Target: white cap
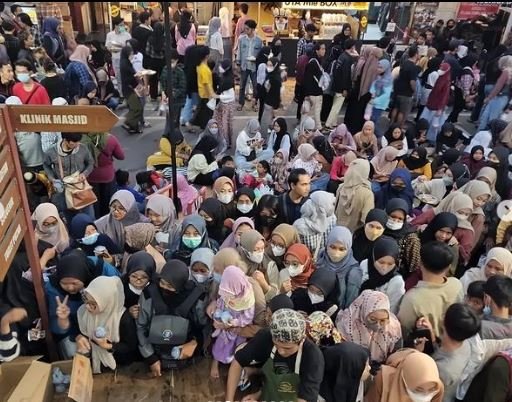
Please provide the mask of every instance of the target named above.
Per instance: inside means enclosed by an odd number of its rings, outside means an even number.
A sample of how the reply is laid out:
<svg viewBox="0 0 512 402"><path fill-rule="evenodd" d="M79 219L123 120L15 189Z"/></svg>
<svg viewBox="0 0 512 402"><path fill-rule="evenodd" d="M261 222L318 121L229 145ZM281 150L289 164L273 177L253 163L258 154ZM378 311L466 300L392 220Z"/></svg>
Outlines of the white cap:
<svg viewBox="0 0 512 402"><path fill-rule="evenodd" d="M8 105L21 105L23 104L20 98L16 96L10 96L5 100L5 104Z"/></svg>
<svg viewBox="0 0 512 402"><path fill-rule="evenodd" d="M52 105L57 106L61 106L68 105L68 103L66 99L61 97L58 97L54 99L53 98Z"/></svg>

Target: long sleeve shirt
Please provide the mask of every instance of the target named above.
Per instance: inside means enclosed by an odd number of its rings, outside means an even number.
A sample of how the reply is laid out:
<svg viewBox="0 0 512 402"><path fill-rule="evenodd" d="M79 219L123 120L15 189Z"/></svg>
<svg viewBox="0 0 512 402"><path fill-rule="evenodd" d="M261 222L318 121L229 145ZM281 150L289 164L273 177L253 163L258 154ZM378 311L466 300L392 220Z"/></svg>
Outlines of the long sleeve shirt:
<svg viewBox="0 0 512 402"><path fill-rule="evenodd" d="M64 177L71 175L76 172L88 177L94 168L94 161L92 156L89 151L85 146L81 145L74 150L71 154L64 154L61 148L61 142L44 154L46 155L43 164L46 175L51 180L59 179L60 180ZM59 157L62 165L63 177L61 174L59 164Z"/></svg>
<svg viewBox="0 0 512 402"><path fill-rule="evenodd" d="M256 35L250 38L246 35L244 35L239 38L239 41L236 60L240 65L242 71L256 71L257 69L255 60L263 45L261 39ZM254 58L251 62L248 58Z"/></svg>

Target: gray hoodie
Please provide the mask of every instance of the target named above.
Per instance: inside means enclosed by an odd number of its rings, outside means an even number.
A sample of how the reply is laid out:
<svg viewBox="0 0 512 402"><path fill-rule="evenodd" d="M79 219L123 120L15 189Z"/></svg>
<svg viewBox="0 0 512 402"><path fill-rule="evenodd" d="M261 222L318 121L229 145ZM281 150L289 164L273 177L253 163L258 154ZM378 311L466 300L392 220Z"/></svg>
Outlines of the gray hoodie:
<svg viewBox="0 0 512 402"><path fill-rule="evenodd" d="M64 153L61 146L63 141L60 141L57 145L51 148L46 152L44 162L44 169L47 175L50 180L62 180L59 167L59 156L61 160L64 177L71 175L76 172L78 172L86 177L89 176L94 168L94 160L88 149L82 143L69 154Z"/></svg>

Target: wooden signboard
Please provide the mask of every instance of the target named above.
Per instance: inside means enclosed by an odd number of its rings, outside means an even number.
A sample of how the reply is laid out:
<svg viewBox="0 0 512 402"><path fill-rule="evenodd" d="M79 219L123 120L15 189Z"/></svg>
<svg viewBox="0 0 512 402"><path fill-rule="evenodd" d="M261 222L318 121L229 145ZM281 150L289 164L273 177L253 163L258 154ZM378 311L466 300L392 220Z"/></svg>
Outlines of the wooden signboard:
<svg viewBox="0 0 512 402"><path fill-rule="evenodd" d="M0 281L3 280L14 257L23 239L27 229L26 223L24 217L23 211L19 210L16 214L14 221L10 225L5 237L0 241Z"/></svg>
<svg viewBox="0 0 512 402"><path fill-rule="evenodd" d="M17 183L16 179L12 180L4 194L0 198L0 239L3 239L3 237L16 215L17 211L21 204L21 198L20 193L17 187Z"/></svg>
<svg viewBox="0 0 512 402"><path fill-rule="evenodd" d="M13 159L12 158L11 153L8 147L4 145L0 151L0 195L1 195L9 183L9 182L15 174L14 167ZM4 134L0 132L0 137Z"/></svg>

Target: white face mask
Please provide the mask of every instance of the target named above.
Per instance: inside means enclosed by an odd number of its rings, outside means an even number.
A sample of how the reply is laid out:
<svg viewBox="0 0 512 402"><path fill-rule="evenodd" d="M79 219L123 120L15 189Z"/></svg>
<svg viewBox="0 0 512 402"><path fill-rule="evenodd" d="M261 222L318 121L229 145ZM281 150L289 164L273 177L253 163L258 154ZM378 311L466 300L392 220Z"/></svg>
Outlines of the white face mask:
<svg viewBox="0 0 512 402"><path fill-rule="evenodd" d="M201 274L194 273L192 275L195 281L200 284L204 283L208 280L208 276Z"/></svg>
<svg viewBox="0 0 512 402"><path fill-rule="evenodd" d="M318 304L324 302L325 299L323 295L319 295L308 291L308 295L313 305Z"/></svg>
<svg viewBox="0 0 512 402"><path fill-rule="evenodd" d="M224 74L225 73L225 69L221 67L218 68L219 73Z"/></svg>
<svg viewBox="0 0 512 402"><path fill-rule="evenodd" d="M286 251L286 249L282 247L278 246L276 246L272 245L271 248L274 256L276 257L280 257L284 255Z"/></svg>
<svg viewBox="0 0 512 402"><path fill-rule="evenodd" d="M237 208L242 214L246 214L250 212L251 212L252 208L253 210L253 205L251 204L237 204Z"/></svg>
<svg viewBox="0 0 512 402"><path fill-rule="evenodd" d="M438 72L439 76L444 76L442 75L446 74L447 71L440 70L436 71Z"/></svg>
<svg viewBox="0 0 512 402"><path fill-rule="evenodd" d="M253 262L258 264L262 263L262 262L264 258L264 253L263 251L261 252L253 252L249 253L248 258Z"/></svg>
<svg viewBox="0 0 512 402"><path fill-rule="evenodd" d="M161 232L157 232L155 235L155 239L157 243L164 244L168 244L169 242L169 234L167 233Z"/></svg>
<svg viewBox="0 0 512 402"><path fill-rule="evenodd" d="M397 222L389 218L386 224L387 228L393 231L397 231L403 228L404 224L403 222Z"/></svg>
<svg viewBox="0 0 512 402"><path fill-rule="evenodd" d="M291 277L295 277L299 275L303 272L304 268L304 265L300 265L296 267L290 265L285 267L288 269L289 274Z"/></svg>
<svg viewBox="0 0 512 402"><path fill-rule="evenodd" d="M229 193L227 193L217 194L217 198L221 203L225 204L229 204L233 199L234 198L234 194L231 192Z"/></svg>
<svg viewBox="0 0 512 402"><path fill-rule="evenodd" d="M217 135L219 130L218 128L210 128L210 130L209 130L212 135Z"/></svg>
<svg viewBox="0 0 512 402"><path fill-rule="evenodd" d="M130 282L129 284L129 288L134 294L141 295L143 291L143 289L138 289L134 287Z"/></svg>
<svg viewBox="0 0 512 402"><path fill-rule="evenodd" d="M268 73L272 73L273 72L275 68L273 67L266 67L266 69Z"/></svg>
<svg viewBox="0 0 512 402"><path fill-rule="evenodd" d="M439 391L433 392L429 394L418 393L410 390L406 387L407 393L410 399L414 402L431 402L433 398L437 395Z"/></svg>
<svg viewBox="0 0 512 402"><path fill-rule="evenodd" d="M57 225L53 225L55 226L48 227L44 229L44 233L47 234L55 234L59 230L59 226Z"/></svg>

